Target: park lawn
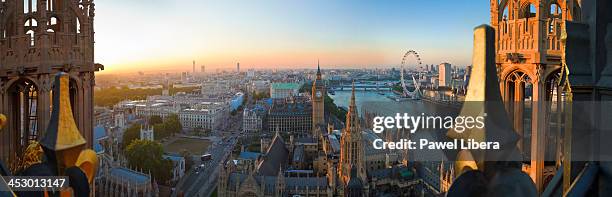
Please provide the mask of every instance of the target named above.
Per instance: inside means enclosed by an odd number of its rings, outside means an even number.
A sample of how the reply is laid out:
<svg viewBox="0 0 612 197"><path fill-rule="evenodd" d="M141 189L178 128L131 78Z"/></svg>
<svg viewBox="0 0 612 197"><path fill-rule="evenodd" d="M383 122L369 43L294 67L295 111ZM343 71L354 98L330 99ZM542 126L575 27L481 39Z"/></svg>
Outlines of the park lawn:
<svg viewBox="0 0 612 197"><path fill-rule="evenodd" d="M183 138L179 138L174 141L168 144L164 147L164 151L166 152L175 153L179 153L184 149L188 150L191 153L195 155L200 155L205 154L211 143L210 141L206 140L199 139Z"/></svg>

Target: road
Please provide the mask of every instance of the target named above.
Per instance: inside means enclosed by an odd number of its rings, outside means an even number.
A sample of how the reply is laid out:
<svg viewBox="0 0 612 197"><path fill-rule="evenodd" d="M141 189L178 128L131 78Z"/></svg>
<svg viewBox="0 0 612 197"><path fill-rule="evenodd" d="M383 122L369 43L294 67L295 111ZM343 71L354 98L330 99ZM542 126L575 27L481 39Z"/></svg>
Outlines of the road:
<svg viewBox="0 0 612 197"><path fill-rule="evenodd" d="M197 172L192 168L182 179L177 186L179 190L184 192L184 196L187 197L197 196L208 197L213 192L216 187L219 169L222 164L231 154L237 142L240 135L240 131L242 120L242 112L235 116L231 116L228 122L230 123L229 128L213 133L212 135L223 137L226 137L218 143L214 143L208 151L208 153L212 155L212 160L205 163L196 162L196 165L204 164L204 168ZM195 159L199 162L199 157ZM176 197L176 194L172 195Z"/></svg>

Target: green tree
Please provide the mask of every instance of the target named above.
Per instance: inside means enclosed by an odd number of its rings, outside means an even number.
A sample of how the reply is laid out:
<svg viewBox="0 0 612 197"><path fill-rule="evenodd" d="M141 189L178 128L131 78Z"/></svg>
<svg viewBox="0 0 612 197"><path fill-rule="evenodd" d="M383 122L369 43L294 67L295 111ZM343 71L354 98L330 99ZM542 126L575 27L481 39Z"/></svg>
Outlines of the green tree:
<svg viewBox="0 0 612 197"><path fill-rule="evenodd" d="M160 140L167 137L171 135L167 129L166 126L167 125L163 123L160 123L153 125L154 132L154 136L155 140Z"/></svg>
<svg viewBox="0 0 612 197"><path fill-rule="evenodd" d="M103 88L95 91L94 104L97 106L101 106L110 107L116 104L121 101L126 100L140 100L145 99L149 96L162 94L162 88L152 89L130 89L124 86L125 87L117 87ZM174 88L174 87L170 89L170 93L174 94L177 92L192 92L200 88L197 87Z"/></svg>
<svg viewBox="0 0 612 197"><path fill-rule="evenodd" d="M171 134L173 133L177 133L181 132L183 128L180 122L179 117L177 114L170 114L164 121L164 123L168 132Z"/></svg>
<svg viewBox="0 0 612 197"><path fill-rule="evenodd" d="M140 137L140 133L141 125L139 124L133 124L123 133L122 142L122 147L127 147L133 140L141 138Z"/></svg>
<svg viewBox="0 0 612 197"><path fill-rule="evenodd" d="M311 81L307 81L307 83L306 81L302 87L300 87L299 92L302 93L310 93L311 91L313 82Z"/></svg>
<svg viewBox="0 0 612 197"><path fill-rule="evenodd" d="M134 140L126 147L125 153L129 166L135 169L141 169L146 172L150 171L155 178L163 183L165 183L172 178L172 172L173 165L172 161L163 158L163 148L161 144L157 142L153 141L143 140Z"/></svg>
<svg viewBox="0 0 612 197"><path fill-rule="evenodd" d="M154 116L150 116L149 121L149 123L147 124L153 125L161 123L163 123L163 119L160 116L156 115L152 115Z"/></svg>
<svg viewBox="0 0 612 197"><path fill-rule="evenodd" d="M324 107L326 111L327 111L338 118L339 119L343 121L345 121L346 117L346 111L340 108L335 104L333 99L326 94L325 96L324 103Z"/></svg>
<svg viewBox="0 0 612 197"><path fill-rule="evenodd" d="M324 107L326 111L335 116L342 121L345 121L346 117L346 111L340 108L335 104L333 99L327 94L326 95L324 99ZM299 91L302 93L311 93L312 89L312 81L308 81L310 82L307 82L301 87Z"/></svg>
<svg viewBox="0 0 612 197"><path fill-rule="evenodd" d="M153 125L155 134L154 136L156 140L160 140L167 137L171 136L176 133L182 131L182 126L179 119L178 115L174 114L171 114L164 119L163 122Z"/></svg>

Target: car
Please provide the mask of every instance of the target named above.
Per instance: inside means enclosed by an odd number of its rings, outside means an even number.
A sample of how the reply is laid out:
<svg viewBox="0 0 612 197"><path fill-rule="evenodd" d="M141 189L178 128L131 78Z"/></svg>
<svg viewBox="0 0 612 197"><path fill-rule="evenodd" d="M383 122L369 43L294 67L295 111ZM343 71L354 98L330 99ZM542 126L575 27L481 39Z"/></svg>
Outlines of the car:
<svg viewBox="0 0 612 197"><path fill-rule="evenodd" d="M201 159L202 162L210 161L212 159L212 155L210 154L205 154L203 155L202 155L200 159Z"/></svg>

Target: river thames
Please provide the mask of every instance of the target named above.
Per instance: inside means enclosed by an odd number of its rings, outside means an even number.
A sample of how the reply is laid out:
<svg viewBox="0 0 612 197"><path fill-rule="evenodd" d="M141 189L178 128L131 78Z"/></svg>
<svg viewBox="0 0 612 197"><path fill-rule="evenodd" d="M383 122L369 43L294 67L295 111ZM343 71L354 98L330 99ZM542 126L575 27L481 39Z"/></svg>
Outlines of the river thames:
<svg viewBox="0 0 612 197"><path fill-rule="evenodd" d="M421 100L407 100L399 102L391 99L386 96L394 94L390 91L385 91L381 92L373 91L356 91L356 104L361 117L364 118L364 112L373 113L379 116L395 116L396 113L407 113L413 115L419 115L423 114L428 115L447 116L456 116L459 110ZM408 138L415 140L422 139L426 139L430 141L450 141L446 136L447 130L440 129L432 130L425 130L421 129L412 134L408 134L408 132L399 132L395 130L387 130L378 135L385 140L398 140ZM412 161L439 161L452 159L455 153L455 151L448 152L440 150L411 150L409 154ZM351 91L336 91L334 95L329 95L337 106L348 108L351 96Z"/></svg>
<svg viewBox="0 0 612 197"><path fill-rule="evenodd" d="M455 114L457 110L446 107L436 104L420 100L408 100L399 102L386 97L394 94L390 91L384 91L380 92L372 91L355 91L356 99L356 103L358 110L362 116L364 111L375 113L381 115L393 115L397 113L407 113L417 115L423 113L427 114L446 115L450 115ZM336 91L334 95L328 95L333 99L335 104L340 107L344 107L348 109L350 103L351 91Z"/></svg>

